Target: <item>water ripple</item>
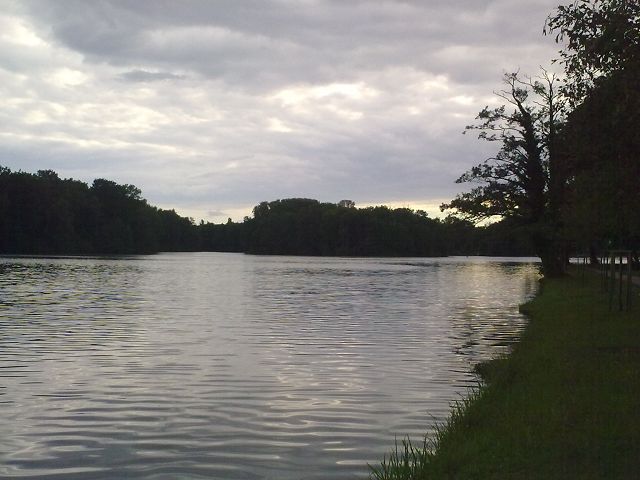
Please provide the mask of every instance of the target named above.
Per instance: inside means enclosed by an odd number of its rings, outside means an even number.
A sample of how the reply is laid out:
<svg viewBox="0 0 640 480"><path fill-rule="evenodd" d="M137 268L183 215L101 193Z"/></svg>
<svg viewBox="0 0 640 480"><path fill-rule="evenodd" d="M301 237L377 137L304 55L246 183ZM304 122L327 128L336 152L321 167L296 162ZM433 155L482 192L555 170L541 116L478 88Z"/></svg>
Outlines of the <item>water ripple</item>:
<svg viewBox="0 0 640 480"><path fill-rule="evenodd" d="M448 414L450 402L476 383L470 366L509 349L525 323L516 305L536 292L536 265L511 259L331 259L288 257L257 257L227 254L165 254L147 257L109 258L0 258L0 478L67 479L135 478L284 479L366 478L366 464L378 462L398 437L420 437Z"/></svg>

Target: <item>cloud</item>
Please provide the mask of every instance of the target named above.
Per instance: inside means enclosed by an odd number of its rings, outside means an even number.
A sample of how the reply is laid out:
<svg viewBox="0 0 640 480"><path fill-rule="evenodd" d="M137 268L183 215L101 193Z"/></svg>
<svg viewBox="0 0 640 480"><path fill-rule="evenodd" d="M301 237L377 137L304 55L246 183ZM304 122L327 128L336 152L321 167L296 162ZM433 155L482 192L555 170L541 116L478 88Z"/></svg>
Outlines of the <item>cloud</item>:
<svg viewBox="0 0 640 480"><path fill-rule="evenodd" d="M168 72L152 72L138 69L125 72L118 75L119 79L130 82L148 82L170 80L180 80L185 78L185 76Z"/></svg>
<svg viewBox="0 0 640 480"><path fill-rule="evenodd" d="M403 2L395 1L315 2L309 6L298 2L222 2L194 1L183 3L140 1L134 2L114 1L95 4L81 0L63 0L56 2L44 1L26 2L27 9L32 19L48 29L51 39L95 62L102 62L114 65L150 63L158 68L175 66L249 88L282 86L293 82L314 83L332 83L389 67L412 67L425 71L451 75L451 68L460 69L455 78L474 78L480 70L489 73L495 65L469 61L492 50L499 57L506 46L517 47L533 43L540 44L542 23L553 1L456 1Z"/></svg>
<svg viewBox="0 0 640 480"><path fill-rule="evenodd" d="M210 217L224 217L229 215L229 214L223 211L217 210L209 210L206 214Z"/></svg>
<svg viewBox="0 0 640 480"><path fill-rule="evenodd" d="M502 72L518 69L534 74L539 65L548 65L558 47L541 35L544 19L555 5L554 0L366 1L206 1L172 2L136 1L29 0L9 3L0 19L0 90L4 101L0 116L0 164L27 170L50 168L88 181L100 176L139 186L150 202L199 218L223 217L225 211L240 220L259 201L292 196L334 201L349 197L359 204L394 202L435 203L456 193L455 177L490 154L492 146L459 134L481 108L494 101L491 91L499 89Z"/></svg>

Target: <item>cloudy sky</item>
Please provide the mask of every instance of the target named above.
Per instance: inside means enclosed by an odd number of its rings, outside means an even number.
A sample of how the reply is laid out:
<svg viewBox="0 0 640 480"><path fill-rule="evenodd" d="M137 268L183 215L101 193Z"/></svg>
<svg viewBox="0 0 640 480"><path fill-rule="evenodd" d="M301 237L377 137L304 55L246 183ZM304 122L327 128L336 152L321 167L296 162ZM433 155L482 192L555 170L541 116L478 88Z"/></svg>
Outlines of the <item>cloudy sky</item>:
<svg viewBox="0 0 640 480"><path fill-rule="evenodd" d="M199 219L220 222L229 216L239 221L259 201L304 196L332 202L351 198L359 206L378 204L423 208L435 214L440 203L451 198L461 187L452 182L465 170L484 159L494 146L460 134L483 106L495 103L491 92L499 88L502 74L511 70L535 73L540 65L548 66L559 47L541 33L545 19L561 0L88 0L0 1L0 165L31 172L44 168L88 182L100 177L138 186L150 203Z"/></svg>

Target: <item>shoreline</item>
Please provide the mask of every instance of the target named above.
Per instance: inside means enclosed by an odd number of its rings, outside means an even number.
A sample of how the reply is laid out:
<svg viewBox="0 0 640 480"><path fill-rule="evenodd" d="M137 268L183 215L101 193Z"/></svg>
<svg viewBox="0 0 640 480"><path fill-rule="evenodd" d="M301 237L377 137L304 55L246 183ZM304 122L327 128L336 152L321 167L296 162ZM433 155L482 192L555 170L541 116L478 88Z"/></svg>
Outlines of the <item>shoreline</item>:
<svg viewBox="0 0 640 480"><path fill-rule="evenodd" d="M635 288L631 310L627 312L609 311L607 296L601 290L598 275L588 275L584 278L577 274L563 279L543 279L537 296L519 307L530 321L510 354L478 365L474 368L483 381L465 400L453 403L451 417L437 428L435 437L416 444L404 441L380 464L371 466L371 479L513 478L633 478L640 469L640 416L637 405L640 394L640 296Z"/></svg>

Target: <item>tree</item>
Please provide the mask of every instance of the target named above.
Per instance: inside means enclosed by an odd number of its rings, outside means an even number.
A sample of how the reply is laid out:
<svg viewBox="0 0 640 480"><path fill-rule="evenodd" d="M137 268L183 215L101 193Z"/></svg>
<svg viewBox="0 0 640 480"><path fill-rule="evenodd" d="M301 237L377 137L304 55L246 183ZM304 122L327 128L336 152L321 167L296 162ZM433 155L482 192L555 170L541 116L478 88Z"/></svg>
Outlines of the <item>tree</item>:
<svg viewBox="0 0 640 480"><path fill-rule="evenodd" d="M599 83L576 109L569 115L563 136L566 163L570 165L573 173L570 185L569 200L564 212L569 226L584 248L589 248L595 252L608 248L640 250L640 186L638 182L640 175L640 87L640 68L628 68L614 73Z"/></svg>
<svg viewBox="0 0 640 480"><path fill-rule="evenodd" d="M542 262L544 273L548 276L558 276L564 273L565 257L561 218L560 214L567 174L558 160L557 151L558 131L565 113L563 101L558 92L558 79L544 70L539 78L521 78L518 73L504 75L505 89L495 93L507 104L492 109L485 107L476 118L481 123L467 127L467 130L478 130L480 139L500 142L501 146L496 156L489 158L461 176L456 183L475 182L481 184L468 192L462 193L449 203L442 205L441 210L451 209L463 218L476 222L498 216L509 219L511 223L525 227Z"/></svg>
<svg viewBox="0 0 640 480"><path fill-rule="evenodd" d="M556 11L547 18L544 30L545 34L555 33L557 42L567 41L566 48L560 51L560 61L564 66L567 79L565 90L573 106L578 104L598 85L598 79L609 76L614 72L625 69L629 64L637 64L640 60L640 3L636 0L578 0L567 6L559 6Z"/></svg>
<svg viewBox="0 0 640 480"><path fill-rule="evenodd" d="M355 202L351 200L345 199L344 200L340 200L338 203L338 206L344 208L355 208Z"/></svg>
<svg viewBox="0 0 640 480"><path fill-rule="evenodd" d="M544 33L555 33L557 42L566 42L565 48L560 51L560 61L564 66L567 79L563 89L574 110L569 114L563 136L563 161L571 170L570 195L564 214L574 235L582 245L594 251L605 247L640 249L640 216L638 212L640 163L640 79L640 2L628 0L579 0L568 6L560 6L547 20Z"/></svg>

